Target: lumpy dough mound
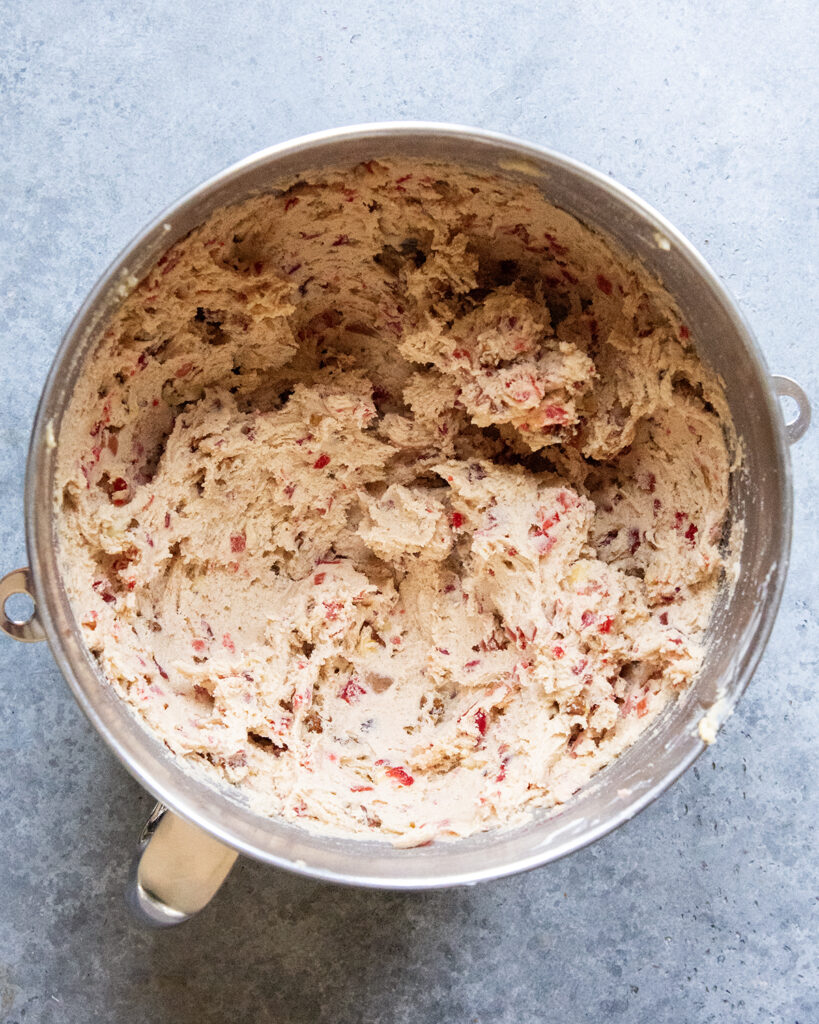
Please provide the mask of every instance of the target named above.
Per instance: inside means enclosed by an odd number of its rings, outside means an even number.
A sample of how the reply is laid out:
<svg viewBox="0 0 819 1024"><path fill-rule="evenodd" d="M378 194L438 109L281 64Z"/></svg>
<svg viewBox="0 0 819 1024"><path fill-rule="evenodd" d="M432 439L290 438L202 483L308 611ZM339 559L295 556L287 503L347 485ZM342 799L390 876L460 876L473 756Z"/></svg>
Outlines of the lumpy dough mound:
<svg viewBox="0 0 819 1024"><path fill-rule="evenodd" d="M731 430L719 381L702 365L674 302L641 267L527 186L487 174L422 162L370 163L310 177L217 213L165 253L114 314L78 385L58 437L60 557L77 621L108 682L184 762L234 784L258 811L315 829L412 845L520 822L534 809L559 805L630 744L699 670L709 616L724 569Z"/></svg>

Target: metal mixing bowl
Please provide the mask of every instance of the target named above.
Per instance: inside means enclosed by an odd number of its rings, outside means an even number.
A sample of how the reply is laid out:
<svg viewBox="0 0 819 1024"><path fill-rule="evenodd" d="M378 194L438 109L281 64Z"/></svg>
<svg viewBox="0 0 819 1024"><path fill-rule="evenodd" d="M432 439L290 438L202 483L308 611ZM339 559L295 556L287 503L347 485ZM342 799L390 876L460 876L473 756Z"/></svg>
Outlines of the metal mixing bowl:
<svg viewBox="0 0 819 1024"><path fill-rule="evenodd" d="M229 869L237 852L320 879L367 886L414 889L471 883L543 865L588 844L626 821L664 791L704 749L697 727L707 710L709 727L717 728L732 710L750 678L773 625L787 571L791 531L792 493L788 445L806 429L810 406L796 383L770 376L757 345L739 310L700 255L668 222L630 192L603 175L554 152L493 133L438 124L394 123L323 132L267 149L227 169L164 212L125 249L93 289L68 330L47 379L32 432L25 492L25 516L30 569L11 573L0 583L0 609L12 592L27 591L36 602L32 619L16 623L3 613L0 626L20 640L45 639L83 711L130 772L177 816L158 811L145 829L131 893L135 905L157 924L182 920L203 906ZM223 205L241 200L301 171L349 165L372 158L408 156L462 164L537 184L548 200L613 238L663 281L678 303L704 360L724 379L727 398L743 448L744 463L732 482L731 517L745 521L739 575L733 591L724 593L714 612L706 660L695 684L654 722L640 740L555 813L541 813L525 826L409 850L391 848L387 843L327 838L252 812L226 789L217 789L189 771L142 725L102 677L85 646L62 584L55 545L55 438L85 358L123 294L123 279L144 274L162 252ZM799 417L786 426L776 396L786 393L797 400Z"/></svg>

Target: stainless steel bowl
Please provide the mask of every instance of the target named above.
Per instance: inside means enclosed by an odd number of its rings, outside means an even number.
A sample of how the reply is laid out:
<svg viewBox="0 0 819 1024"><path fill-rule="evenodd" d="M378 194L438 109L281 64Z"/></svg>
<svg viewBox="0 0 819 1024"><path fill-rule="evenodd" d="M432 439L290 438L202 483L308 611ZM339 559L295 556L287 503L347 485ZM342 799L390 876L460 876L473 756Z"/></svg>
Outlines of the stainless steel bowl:
<svg viewBox="0 0 819 1024"><path fill-rule="evenodd" d="M732 710L748 682L773 625L787 571L791 531L792 493L788 445L806 430L810 405L795 382L770 376L757 345L739 310L700 255L667 221L629 191L603 175L554 152L493 133L429 123L390 123L323 132L267 149L220 173L160 215L123 251L91 292L68 330L47 378L31 437L25 495L25 515L30 569L11 573L0 583L0 609L11 592L25 591L35 600L35 614L23 624L2 616L3 629L20 640L47 639L58 664L83 711L130 772L175 815L158 810L144 831L130 895L136 907L157 924L183 920L206 903L229 869L237 851L268 863L325 880L375 887L413 889L472 883L542 865L583 847L629 819L665 790L704 749L697 727L708 711L708 728L717 728ZM299 171L351 165L368 158L407 156L464 164L536 183L550 201L615 239L661 279L675 297L706 361L724 378L727 398L744 451L744 464L732 487L731 516L745 521L739 575L733 592L724 594L714 613L706 662L694 686L662 714L638 743L600 774L557 813L543 813L524 826L411 850L395 849L385 843L325 838L252 812L226 789L218 790L189 772L145 729L103 679L87 651L61 581L55 546L54 502L55 438L84 360L122 294L124 279L141 276L165 249L222 206L263 191ZM776 396L786 394L796 399L799 417L786 426Z"/></svg>

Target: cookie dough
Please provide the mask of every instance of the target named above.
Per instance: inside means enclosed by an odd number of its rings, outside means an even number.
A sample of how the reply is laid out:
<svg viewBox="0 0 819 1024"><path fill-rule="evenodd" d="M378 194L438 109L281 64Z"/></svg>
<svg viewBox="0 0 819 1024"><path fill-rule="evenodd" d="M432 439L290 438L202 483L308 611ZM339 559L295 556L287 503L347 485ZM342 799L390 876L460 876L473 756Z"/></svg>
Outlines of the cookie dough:
<svg viewBox="0 0 819 1024"><path fill-rule="evenodd" d="M535 809L562 803L629 745L698 672L710 612L728 559L726 524L732 434L721 386L702 364L672 299L641 267L525 184L438 164L368 162L342 171L308 176L216 214L164 254L119 307L84 372L58 436L59 547L70 599L90 650L110 684L184 762L230 782L261 812L334 833L412 845L520 822Z"/></svg>

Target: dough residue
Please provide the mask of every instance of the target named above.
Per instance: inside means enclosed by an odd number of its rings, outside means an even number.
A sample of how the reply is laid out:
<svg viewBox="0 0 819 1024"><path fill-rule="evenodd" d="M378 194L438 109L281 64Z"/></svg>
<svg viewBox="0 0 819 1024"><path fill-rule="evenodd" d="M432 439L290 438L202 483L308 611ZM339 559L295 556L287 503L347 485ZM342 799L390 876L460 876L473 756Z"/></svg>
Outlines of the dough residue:
<svg viewBox="0 0 819 1024"><path fill-rule="evenodd" d="M236 785L260 812L338 834L386 837L403 846L518 823L534 810L562 803L629 745L699 670L709 616L725 566L731 428L720 383L701 362L673 300L639 265L544 198L534 185L435 163L369 163L306 177L215 214L167 252L122 302L85 369L59 433L57 490L60 558L75 615L106 679L178 756Z"/></svg>

